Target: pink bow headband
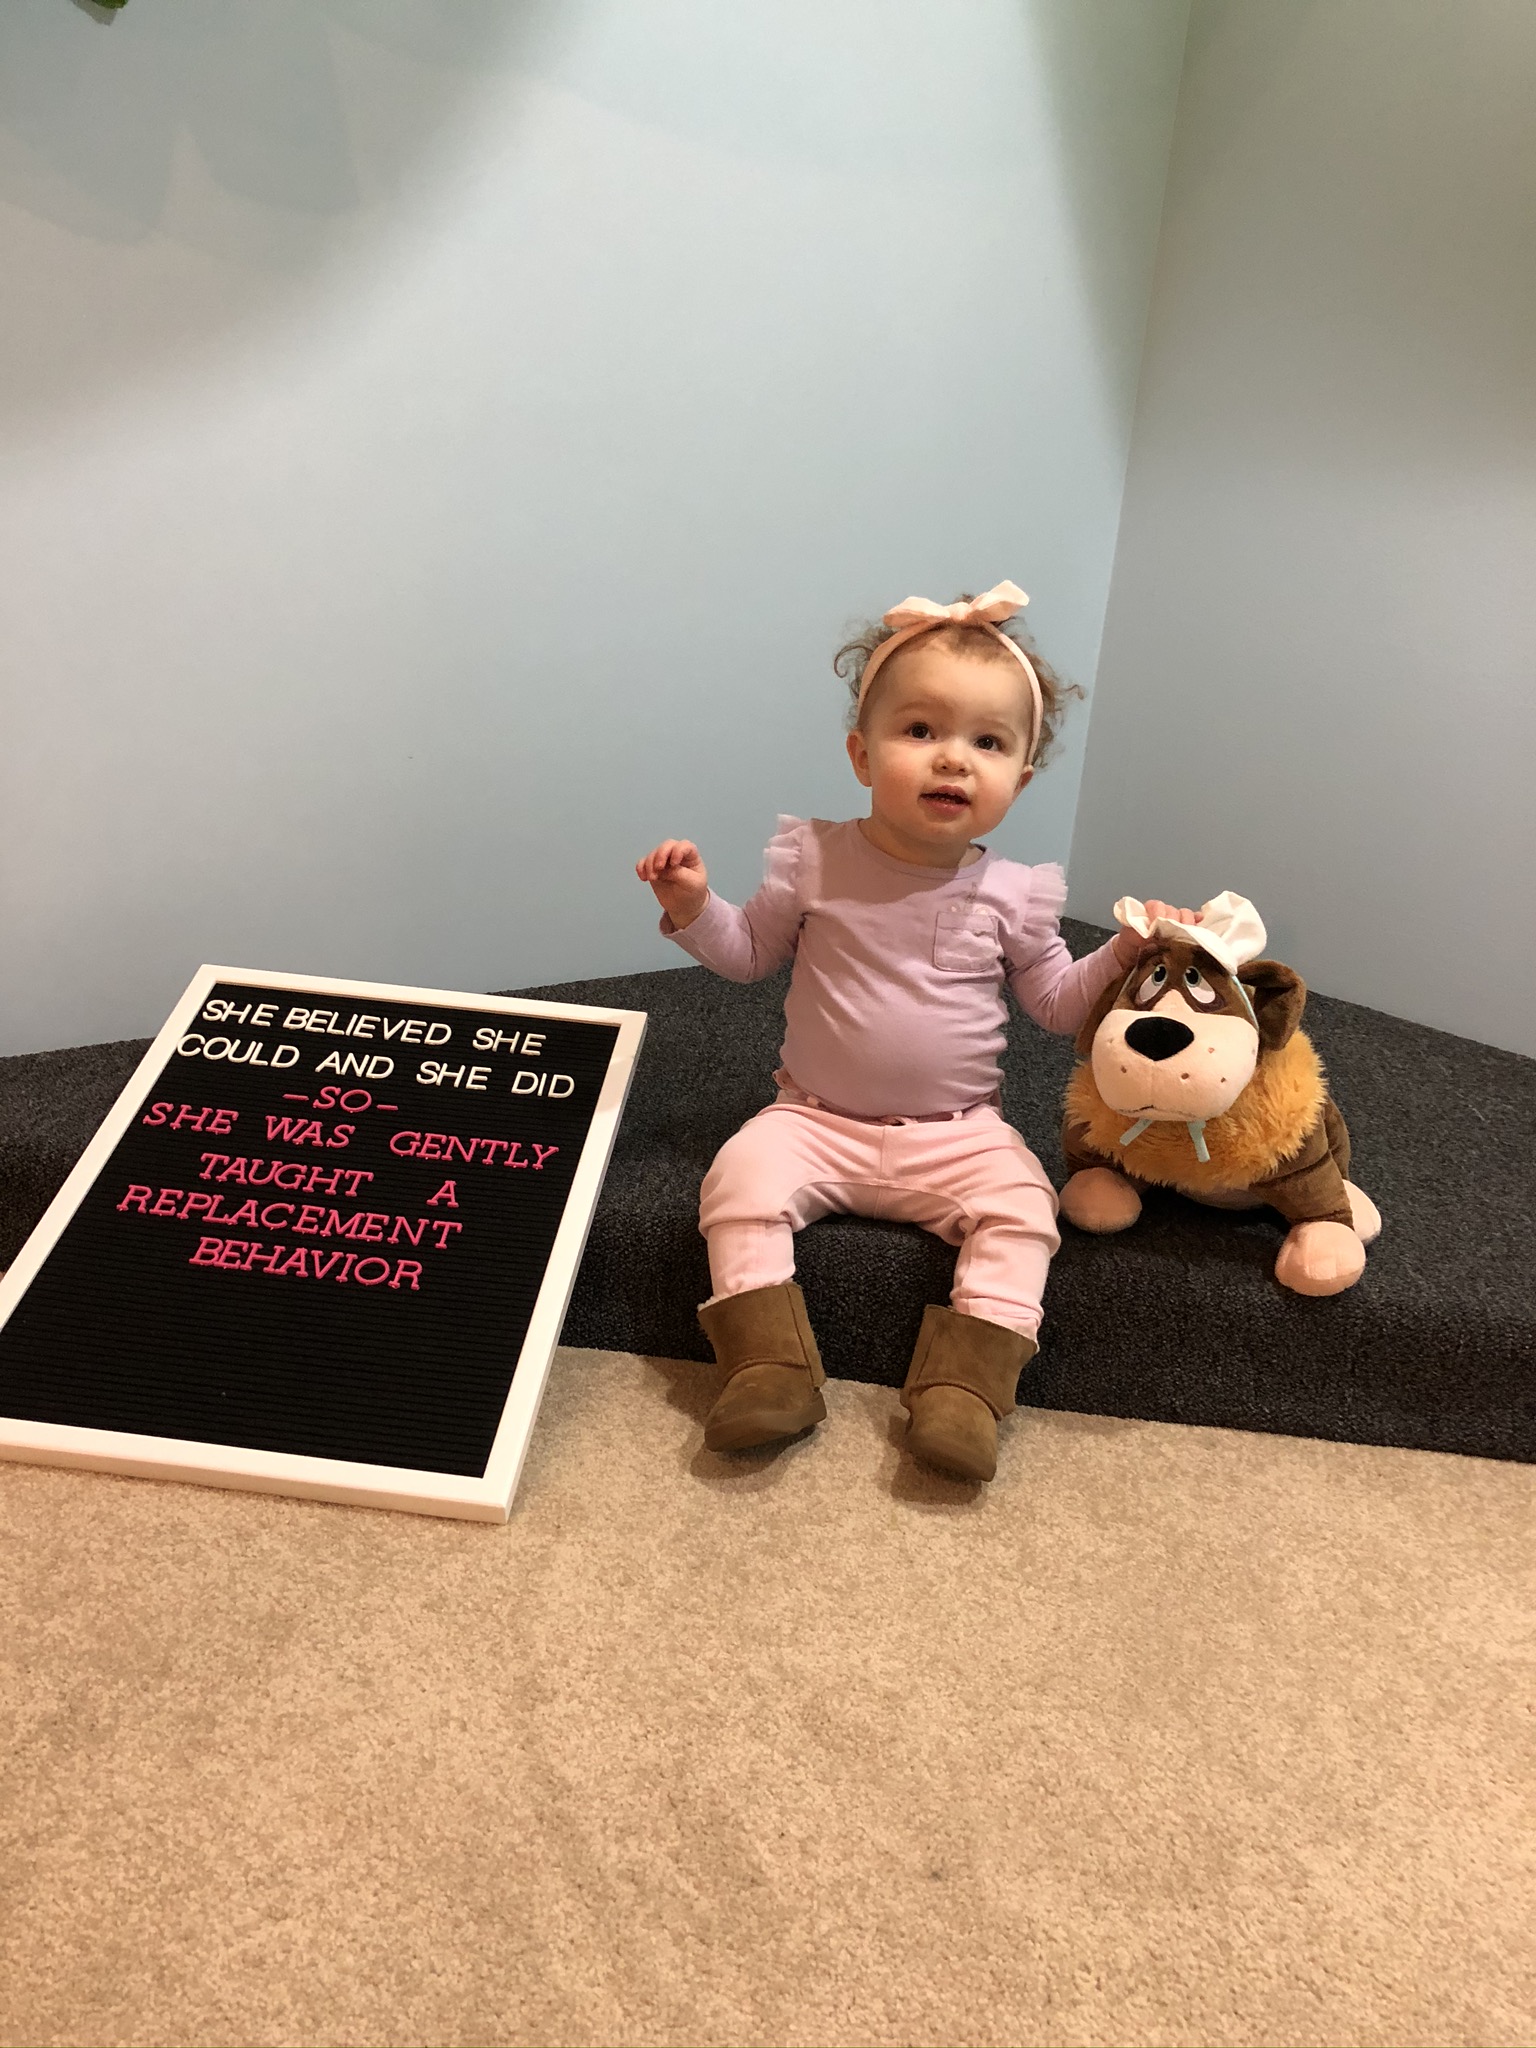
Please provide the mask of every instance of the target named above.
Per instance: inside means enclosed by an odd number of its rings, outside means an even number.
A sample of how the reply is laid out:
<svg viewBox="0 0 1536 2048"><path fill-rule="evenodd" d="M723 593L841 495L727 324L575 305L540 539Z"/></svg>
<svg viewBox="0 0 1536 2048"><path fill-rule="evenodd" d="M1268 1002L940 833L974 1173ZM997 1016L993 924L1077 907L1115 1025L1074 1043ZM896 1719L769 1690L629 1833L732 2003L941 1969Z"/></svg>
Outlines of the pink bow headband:
<svg viewBox="0 0 1536 2048"><path fill-rule="evenodd" d="M1006 579L973 600L942 606L920 597L910 597L883 615L883 622L894 629L892 637L879 645L869 657L861 681L857 710L861 713L874 677L883 663L896 650L922 634L950 624L983 628L1018 660L1029 682L1033 716L1026 760L1032 764L1044 723L1043 695L1036 671L1021 647L998 629L998 622L1013 617L1029 603L1026 593Z"/></svg>

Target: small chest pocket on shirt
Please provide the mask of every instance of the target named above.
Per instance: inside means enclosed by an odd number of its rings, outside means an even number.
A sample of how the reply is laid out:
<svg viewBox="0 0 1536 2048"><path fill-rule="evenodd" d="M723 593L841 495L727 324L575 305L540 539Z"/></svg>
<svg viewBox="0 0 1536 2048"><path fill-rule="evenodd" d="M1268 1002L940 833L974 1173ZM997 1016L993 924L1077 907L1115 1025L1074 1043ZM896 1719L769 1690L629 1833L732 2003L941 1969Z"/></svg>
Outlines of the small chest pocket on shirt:
<svg viewBox="0 0 1536 2048"><path fill-rule="evenodd" d="M996 917L993 912L969 903L946 905L939 910L935 928L933 957L936 969L957 973L983 973L996 971L999 965L1000 949Z"/></svg>

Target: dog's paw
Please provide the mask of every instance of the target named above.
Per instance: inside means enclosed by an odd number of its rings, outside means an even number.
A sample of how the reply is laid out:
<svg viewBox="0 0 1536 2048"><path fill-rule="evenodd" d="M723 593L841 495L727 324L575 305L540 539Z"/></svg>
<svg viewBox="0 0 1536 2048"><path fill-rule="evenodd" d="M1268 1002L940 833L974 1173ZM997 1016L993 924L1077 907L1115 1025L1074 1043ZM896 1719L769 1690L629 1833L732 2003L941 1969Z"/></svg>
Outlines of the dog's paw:
<svg viewBox="0 0 1536 2048"><path fill-rule="evenodd" d="M1302 1295L1321 1297L1343 1292L1357 1281L1365 1266L1365 1250L1360 1238L1352 1227L1331 1221L1313 1221L1294 1225L1283 1244L1275 1265L1275 1275L1282 1285Z"/></svg>
<svg viewBox="0 0 1536 2048"><path fill-rule="evenodd" d="M1132 1225L1141 1214L1142 1203L1138 1192L1124 1176L1108 1168L1095 1167L1078 1171L1069 1180L1060 1195L1060 1212L1080 1230L1101 1234L1117 1232Z"/></svg>
<svg viewBox="0 0 1536 2048"><path fill-rule="evenodd" d="M1353 1227L1363 1244L1370 1245L1379 1236L1382 1228L1382 1220L1378 1209L1369 1196L1347 1179L1344 1184L1352 1215Z"/></svg>

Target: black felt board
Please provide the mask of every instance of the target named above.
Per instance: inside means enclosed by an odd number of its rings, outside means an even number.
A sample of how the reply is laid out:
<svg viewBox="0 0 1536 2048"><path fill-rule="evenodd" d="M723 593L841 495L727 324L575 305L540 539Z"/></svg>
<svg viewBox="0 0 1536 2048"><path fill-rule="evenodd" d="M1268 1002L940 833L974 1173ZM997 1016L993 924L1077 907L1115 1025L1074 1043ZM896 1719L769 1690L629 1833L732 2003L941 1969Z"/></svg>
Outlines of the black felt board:
<svg viewBox="0 0 1536 2048"><path fill-rule="evenodd" d="M135 1115L0 1333L0 1413L17 1419L472 1477L483 1473L616 1040L618 1025L219 982L208 1002L277 1006L270 1028L208 1022L208 1006L147 1086ZM543 1035L536 1057L473 1049L477 1030L509 1035L525 1028ZM226 1039L271 1061L279 1045L298 1051L278 1068L203 1056ZM511 1091L519 1074L571 1077L564 1097ZM343 1034L351 1015L378 1017L371 1041ZM325 1029L283 1029L285 1018L331 1012ZM426 1076L466 1069L458 1085Z"/></svg>

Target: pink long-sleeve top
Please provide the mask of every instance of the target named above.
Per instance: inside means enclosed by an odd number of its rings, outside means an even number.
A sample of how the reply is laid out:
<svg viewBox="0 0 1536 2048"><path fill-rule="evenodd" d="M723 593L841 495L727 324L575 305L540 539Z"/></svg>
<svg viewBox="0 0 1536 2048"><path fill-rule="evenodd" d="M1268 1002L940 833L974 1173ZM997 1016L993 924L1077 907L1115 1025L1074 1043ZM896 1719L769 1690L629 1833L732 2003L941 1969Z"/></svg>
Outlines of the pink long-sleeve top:
<svg viewBox="0 0 1536 2048"><path fill-rule="evenodd" d="M1074 962L1057 927L1067 887L1060 865L1024 866L984 851L974 863L951 872L902 862L872 847L855 822L784 819L767 849L764 884L742 909L711 893L701 914L681 931L664 915L660 930L698 961L731 981L759 980L793 957L780 1076L830 1107L861 1116L923 1116L963 1110L997 1097L1005 1035L1005 980L1030 1018L1053 1032L1075 1032L1108 982L1122 972L1109 944Z"/></svg>

